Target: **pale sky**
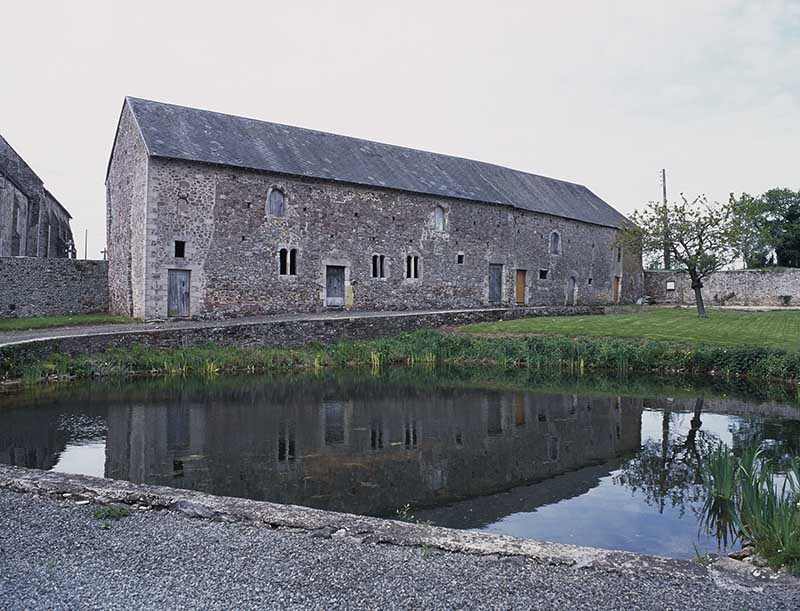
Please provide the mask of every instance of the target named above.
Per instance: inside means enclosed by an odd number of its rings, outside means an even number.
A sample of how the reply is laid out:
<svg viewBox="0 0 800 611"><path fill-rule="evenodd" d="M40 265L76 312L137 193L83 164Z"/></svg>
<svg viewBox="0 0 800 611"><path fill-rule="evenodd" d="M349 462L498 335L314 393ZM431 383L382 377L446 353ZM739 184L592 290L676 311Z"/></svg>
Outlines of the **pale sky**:
<svg viewBox="0 0 800 611"><path fill-rule="evenodd" d="M123 98L127 95L192 106L460 156L582 183L625 214L660 196L659 169L667 168L670 195L706 193L710 199L726 200L730 191L758 193L776 185L800 189L800 1L712 0L550 2L546 1L281 1L47 1L4 1L0 39L0 133L15 147L72 215L78 251L83 256L84 230L89 230L89 258L97 258L105 242L105 171Z"/></svg>

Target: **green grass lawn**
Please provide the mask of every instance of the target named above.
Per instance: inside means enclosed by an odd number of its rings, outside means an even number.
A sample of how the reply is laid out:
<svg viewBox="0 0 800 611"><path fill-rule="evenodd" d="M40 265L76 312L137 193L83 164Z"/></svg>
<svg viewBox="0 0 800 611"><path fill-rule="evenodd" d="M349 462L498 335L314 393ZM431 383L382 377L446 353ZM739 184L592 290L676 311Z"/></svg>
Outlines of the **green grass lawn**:
<svg viewBox="0 0 800 611"><path fill-rule="evenodd" d="M746 312L711 310L707 319L700 319L694 310L659 309L636 314L596 316L530 318L492 323L482 323L463 327L463 331L473 333L550 334L573 336L593 336L634 338L704 344L722 346L751 345L795 351L800 350L800 311Z"/></svg>
<svg viewBox="0 0 800 611"><path fill-rule="evenodd" d="M0 320L0 331L15 330L24 330L55 327L87 325L109 323L127 323L138 322L134 319L123 315L115 315L100 313L95 314L88 314L64 316L21 318L5 319Z"/></svg>

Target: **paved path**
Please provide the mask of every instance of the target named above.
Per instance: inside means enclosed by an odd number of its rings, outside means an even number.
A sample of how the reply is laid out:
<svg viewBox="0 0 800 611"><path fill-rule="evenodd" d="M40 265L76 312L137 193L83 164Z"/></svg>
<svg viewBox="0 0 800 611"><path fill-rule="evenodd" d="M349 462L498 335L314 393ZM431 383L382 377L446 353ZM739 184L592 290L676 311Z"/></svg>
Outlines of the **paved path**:
<svg viewBox="0 0 800 611"><path fill-rule="evenodd" d="M236 318L220 320L195 320L125 324L105 324L24 330L0 331L0 346L40 340L125 333L142 333L158 330L227 327L302 320L326 320L363 318L409 317L423 315L450 314L482 312L490 312L507 313L509 308L481 308L477 309L435 310L383 311L360 312L346 311L336 311L320 313L288 314L265 316Z"/></svg>
<svg viewBox="0 0 800 611"><path fill-rule="evenodd" d="M109 528L93 517L94 506L0 490L0 609L18 609L422 609L657 610L797 610L800 606L800 591L758 582L739 582L703 571L689 577L684 573L641 574L559 566L541 566L521 557L482 556L384 544L359 543L349 539L315 537L306 531L278 530L267 527L192 519L167 511L138 513L111 523Z"/></svg>

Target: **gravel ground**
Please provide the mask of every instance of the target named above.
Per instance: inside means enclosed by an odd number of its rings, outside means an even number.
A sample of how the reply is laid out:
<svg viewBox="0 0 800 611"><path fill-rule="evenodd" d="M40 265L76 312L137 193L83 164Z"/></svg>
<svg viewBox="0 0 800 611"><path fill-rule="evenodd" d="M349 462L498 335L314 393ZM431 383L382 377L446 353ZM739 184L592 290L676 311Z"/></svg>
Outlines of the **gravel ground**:
<svg viewBox="0 0 800 611"><path fill-rule="evenodd" d="M474 609L632 610L799 610L800 592L787 586L735 581L699 572L696 577L611 573L607 571L538 565L520 557L485 557L402 546L359 543L349 539L317 537L308 533L194 519L167 511L138 513L106 524L93 517L95 506L0 490L0 609L239 609L244 608L371 609L375 608Z"/></svg>

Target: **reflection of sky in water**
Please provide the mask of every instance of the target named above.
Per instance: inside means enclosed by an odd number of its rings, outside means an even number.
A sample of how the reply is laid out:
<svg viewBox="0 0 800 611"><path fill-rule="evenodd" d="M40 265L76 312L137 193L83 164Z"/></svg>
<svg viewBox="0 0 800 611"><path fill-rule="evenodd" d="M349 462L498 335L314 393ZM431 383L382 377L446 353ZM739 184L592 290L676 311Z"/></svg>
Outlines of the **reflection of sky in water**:
<svg viewBox="0 0 800 611"><path fill-rule="evenodd" d="M586 493L527 511L512 513L480 529L486 532L535 539L676 557L695 557L694 544L701 551L718 552L716 539L698 532L698 521L691 504L687 504L681 516L681 509L665 502L661 514L657 505L647 503L641 490L635 492L613 480L620 471L613 471L609 476L599 478L597 485ZM703 412L701 417L703 433L729 445L733 443L732 429L736 423L737 417ZM646 409L642 412L642 443L662 440L664 412ZM671 412L669 416L670 439L684 436L690 431L693 412Z"/></svg>
<svg viewBox="0 0 800 611"><path fill-rule="evenodd" d="M91 441L87 440L80 443L69 443L62 452L57 463L53 466L52 470L57 472L86 475L100 477L104 477L104 472L106 456L106 445L104 440Z"/></svg>
<svg viewBox="0 0 800 611"><path fill-rule="evenodd" d="M697 519L689 508L682 518L678 509L667 504L660 516L657 507L646 504L640 493L632 494L628 488L615 484L612 480L614 473L600 479L598 485L587 493L527 512L521 512L509 515L481 530L492 533L581 545L623 550L673 557L694 557L692 542L696 542L699 550L717 551L716 540L704 537L697 541L698 528Z"/></svg>
<svg viewBox="0 0 800 611"><path fill-rule="evenodd" d="M715 414L703 412L701 416L701 429L707 433L712 435L729 446L733 443L733 436L731 432L731 425L738 419L734 416ZM642 443L651 440L661 440L662 432L663 412L647 409L642 412ZM671 412L670 417L670 437L673 438L677 435L685 435L690 429L690 422L693 417L693 413L681 412Z"/></svg>

